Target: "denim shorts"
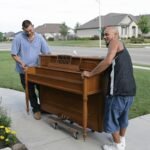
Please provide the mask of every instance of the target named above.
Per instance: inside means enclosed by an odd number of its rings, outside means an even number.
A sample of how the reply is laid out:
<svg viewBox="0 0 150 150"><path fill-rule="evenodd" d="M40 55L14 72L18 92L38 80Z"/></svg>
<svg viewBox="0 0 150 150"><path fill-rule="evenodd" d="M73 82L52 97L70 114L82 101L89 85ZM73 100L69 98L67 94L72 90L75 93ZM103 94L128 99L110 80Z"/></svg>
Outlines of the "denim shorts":
<svg viewBox="0 0 150 150"><path fill-rule="evenodd" d="M105 107L104 124L104 131L108 133L113 133L117 131L118 131L123 128L127 128L128 124L128 115L129 109L131 106L133 102L134 98L133 96L106 96Z"/></svg>

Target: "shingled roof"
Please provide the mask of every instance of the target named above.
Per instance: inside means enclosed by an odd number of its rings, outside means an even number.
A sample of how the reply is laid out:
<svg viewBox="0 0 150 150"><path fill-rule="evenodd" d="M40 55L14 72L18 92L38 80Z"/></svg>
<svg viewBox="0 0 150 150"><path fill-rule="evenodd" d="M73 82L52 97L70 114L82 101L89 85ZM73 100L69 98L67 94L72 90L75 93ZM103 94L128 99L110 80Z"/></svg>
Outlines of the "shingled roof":
<svg viewBox="0 0 150 150"><path fill-rule="evenodd" d="M35 28L35 31L41 34L50 33L59 33L61 24L44 24Z"/></svg>
<svg viewBox="0 0 150 150"><path fill-rule="evenodd" d="M121 21L127 16L129 16L132 20L136 22L136 18L133 16L129 14L124 14L114 13L110 13L104 16L101 16L101 25L102 27L109 26L115 26L120 25ZM99 16L82 25L78 28L78 30L83 29L89 29L94 28L92 29L100 27L99 26Z"/></svg>

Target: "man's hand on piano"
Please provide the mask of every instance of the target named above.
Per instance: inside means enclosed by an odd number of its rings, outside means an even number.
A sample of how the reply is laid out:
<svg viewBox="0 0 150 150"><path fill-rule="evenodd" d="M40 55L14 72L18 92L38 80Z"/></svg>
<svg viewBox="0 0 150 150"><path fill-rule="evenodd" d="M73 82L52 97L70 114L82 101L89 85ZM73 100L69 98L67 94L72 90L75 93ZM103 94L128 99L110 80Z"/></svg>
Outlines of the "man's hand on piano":
<svg viewBox="0 0 150 150"><path fill-rule="evenodd" d="M84 78L87 77L91 77L92 76L91 72L87 71L83 71L81 75L83 79Z"/></svg>
<svg viewBox="0 0 150 150"><path fill-rule="evenodd" d="M24 72L27 70L27 65L23 63L22 62L21 66Z"/></svg>

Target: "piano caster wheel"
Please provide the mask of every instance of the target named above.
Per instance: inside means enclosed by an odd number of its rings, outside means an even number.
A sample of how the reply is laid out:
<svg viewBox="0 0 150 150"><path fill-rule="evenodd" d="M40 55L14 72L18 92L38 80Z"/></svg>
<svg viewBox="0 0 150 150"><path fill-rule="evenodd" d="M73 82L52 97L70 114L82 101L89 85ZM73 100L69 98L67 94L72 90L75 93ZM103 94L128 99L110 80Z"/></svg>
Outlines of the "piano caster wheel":
<svg viewBox="0 0 150 150"><path fill-rule="evenodd" d="M56 122L53 124L54 129L57 129L58 125Z"/></svg>
<svg viewBox="0 0 150 150"><path fill-rule="evenodd" d="M76 140L78 139L78 135L79 133L78 132L74 132L73 135Z"/></svg>
<svg viewBox="0 0 150 150"><path fill-rule="evenodd" d="M75 122L71 121L70 120L70 124L73 124Z"/></svg>

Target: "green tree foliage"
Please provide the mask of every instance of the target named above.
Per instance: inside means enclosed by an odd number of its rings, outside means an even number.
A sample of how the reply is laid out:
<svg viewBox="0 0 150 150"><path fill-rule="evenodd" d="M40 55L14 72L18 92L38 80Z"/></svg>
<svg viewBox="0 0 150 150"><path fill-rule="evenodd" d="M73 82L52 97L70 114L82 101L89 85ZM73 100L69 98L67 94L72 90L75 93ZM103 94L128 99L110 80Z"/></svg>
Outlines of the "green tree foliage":
<svg viewBox="0 0 150 150"><path fill-rule="evenodd" d="M150 19L146 16L141 16L138 22L138 26L142 33L143 34L145 34L149 32L150 30Z"/></svg>
<svg viewBox="0 0 150 150"><path fill-rule="evenodd" d="M3 41L3 34L4 33L0 32L0 41Z"/></svg>
<svg viewBox="0 0 150 150"><path fill-rule="evenodd" d="M74 32L76 35L77 31L77 30L80 25L78 22L77 22L74 28Z"/></svg>
<svg viewBox="0 0 150 150"><path fill-rule="evenodd" d="M62 25L60 27L60 31L59 31L63 38L66 39L68 34L68 31L69 29L65 23L66 22L62 23Z"/></svg>

